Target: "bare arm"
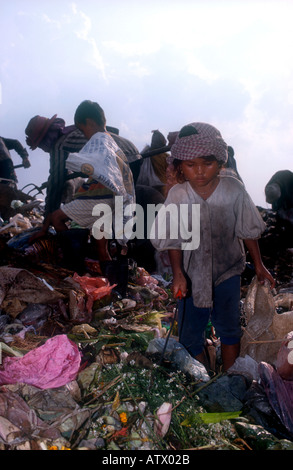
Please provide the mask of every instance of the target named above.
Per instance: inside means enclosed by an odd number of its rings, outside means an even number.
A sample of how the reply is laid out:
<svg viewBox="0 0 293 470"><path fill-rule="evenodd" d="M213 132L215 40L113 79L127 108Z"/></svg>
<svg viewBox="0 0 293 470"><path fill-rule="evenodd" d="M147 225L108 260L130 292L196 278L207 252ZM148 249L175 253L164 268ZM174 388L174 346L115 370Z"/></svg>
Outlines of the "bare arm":
<svg viewBox="0 0 293 470"><path fill-rule="evenodd" d="M270 282L271 288L275 287L275 281L272 276L267 269L263 264L260 252L259 245L257 240L247 239L244 242L250 254L254 264L256 273L258 279L261 284L265 284L264 283L266 279Z"/></svg>
<svg viewBox="0 0 293 470"><path fill-rule="evenodd" d="M185 297L187 293L187 284L186 279L183 272L182 263L182 251L173 249L172 250L168 250L168 252L172 269L173 275L172 291L175 298L181 291L182 296Z"/></svg>
<svg viewBox="0 0 293 470"><path fill-rule="evenodd" d="M30 166L29 156L27 151L18 140L14 139L6 138L1 137L4 142L8 150L13 150L18 153L18 155L22 158L24 167L28 169L31 165Z"/></svg>

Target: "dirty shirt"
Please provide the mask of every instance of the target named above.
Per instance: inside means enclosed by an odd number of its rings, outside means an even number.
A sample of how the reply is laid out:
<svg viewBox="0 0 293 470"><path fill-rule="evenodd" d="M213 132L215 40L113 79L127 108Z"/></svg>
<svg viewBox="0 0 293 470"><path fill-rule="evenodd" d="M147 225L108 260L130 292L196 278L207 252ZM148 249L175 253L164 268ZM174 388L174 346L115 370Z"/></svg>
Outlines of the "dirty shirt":
<svg viewBox="0 0 293 470"><path fill-rule="evenodd" d="M58 140L50 152L50 172L48 182L46 199L45 200L45 215L59 209L62 199L64 188L64 186L68 176L68 172L65 166L69 153L75 152L79 152L87 142L83 134L79 130L74 128L74 130L67 134L63 135Z"/></svg>
<svg viewBox="0 0 293 470"><path fill-rule="evenodd" d="M194 305L201 308L213 308L212 288L232 276L241 274L245 266L245 253L243 239L258 239L265 229L265 225L256 207L240 181L230 176L220 176L219 184L207 200L203 200L192 188L189 182L175 185L169 192L164 205L174 204L178 207L182 204L200 204L200 239L198 248L189 250L182 250L184 268L191 281ZM180 250L182 242L187 241L180 238L180 230L178 238L171 238L167 222L166 227L166 239L159 239L155 236L151 241L155 248L160 251L172 249ZM191 228L191 211L188 211L188 223ZM154 223L158 223L158 215Z"/></svg>

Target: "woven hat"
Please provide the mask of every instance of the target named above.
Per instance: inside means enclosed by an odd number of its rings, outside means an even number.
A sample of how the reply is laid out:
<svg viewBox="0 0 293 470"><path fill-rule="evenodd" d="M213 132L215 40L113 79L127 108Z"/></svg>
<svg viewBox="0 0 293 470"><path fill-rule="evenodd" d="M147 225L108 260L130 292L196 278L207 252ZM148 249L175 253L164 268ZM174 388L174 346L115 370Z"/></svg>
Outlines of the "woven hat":
<svg viewBox="0 0 293 470"><path fill-rule="evenodd" d="M168 159L168 163L171 163L174 159L183 160L189 160L200 157L214 155L217 160L222 163L226 163L228 156L228 148L219 131L213 126L209 124L199 122L195 122L184 126L179 133L171 149L171 155Z"/></svg>
<svg viewBox="0 0 293 470"><path fill-rule="evenodd" d="M36 149L38 145L43 139L47 132L50 126L56 118L58 114L55 114L51 119L37 115L30 120L25 130L26 136L26 142L32 150Z"/></svg>

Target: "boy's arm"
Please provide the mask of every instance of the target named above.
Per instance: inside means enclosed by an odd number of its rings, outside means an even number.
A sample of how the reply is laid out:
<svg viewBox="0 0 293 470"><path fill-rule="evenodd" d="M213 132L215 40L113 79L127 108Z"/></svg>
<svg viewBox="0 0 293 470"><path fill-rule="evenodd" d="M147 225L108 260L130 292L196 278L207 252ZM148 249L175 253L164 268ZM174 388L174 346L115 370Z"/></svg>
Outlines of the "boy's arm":
<svg viewBox="0 0 293 470"><path fill-rule="evenodd" d="M172 269L173 275L172 291L175 298L179 293L181 291L182 296L185 297L187 293L187 284L186 279L183 272L182 263L182 251L180 250L170 249L168 252Z"/></svg>
<svg viewBox="0 0 293 470"><path fill-rule="evenodd" d="M250 254L253 261L256 273L258 279L261 284L265 284L264 283L266 279L270 282L271 288L275 288L275 281L270 273L267 269L263 264L260 252L259 245L257 240L247 239L245 239L244 242Z"/></svg>

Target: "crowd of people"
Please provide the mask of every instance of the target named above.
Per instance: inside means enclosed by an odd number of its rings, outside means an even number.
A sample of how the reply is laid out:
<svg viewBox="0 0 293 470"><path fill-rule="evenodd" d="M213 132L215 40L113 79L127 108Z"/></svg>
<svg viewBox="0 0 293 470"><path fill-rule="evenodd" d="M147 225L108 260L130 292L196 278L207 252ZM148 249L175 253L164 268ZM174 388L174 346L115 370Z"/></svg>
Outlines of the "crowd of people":
<svg viewBox="0 0 293 470"><path fill-rule="evenodd" d="M179 318L179 340L193 357L206 364L207 360L204 348L204 332L210 318L221 340L222 359L225 371L233 364L239 353L241 333L240 322L240 278L245 266L246 249L253 260L255 271L260 283L267 281L274 287L274 279L262 262L258 241L265 229L265 224L245 188L237 169L233 148L227 145L219 130L210 124L196 122L185 125L177 132L172 132L165 138L159 130L152 131L151 143L140 152L132 142L120 136L118 130L107 126L105 113L98 103L87 100L81 103L76 110L73 125L67 126L64 120L55 115L51 118L36 116L29 121L25 130L27 144L32 151L38 148L50 154L50 172L46 187L45 213L43 227L31 237L31 243L47 234L49 227L54 227L57 235L66 240L67 247L71 242L68 222L72 222L89 237L94 245L103 274L118 285L122 296L126 295L127 279L127 259L130 247L129 240L114 232L97 237L92 233L96 220L95 208L98 203L113 213L115 196L119 195L146 208L148 204L162 204L154 223L156 237L150 239L137 240L133 249L138 258L142 254L151 260L155 252L168 253L173 278L172 291L175 298L180 297ZM172 237L170 224L165 237L159 237L160 213L170 205L179 210L183 204L189 207L196 205L200 208L199 215L200 243L195 249L183 249L185 239ZM273 177L266 187L266 198L282 216L284 210L290 215L293 209L293 175L289 170ZM0 138L0 176L4 180L16 180L9 150L14 149L21 155L25 169L30 166L27 152L18 141ZM116 243L115 257L109 248L110 241ZM190 211L184 224L191 226ZM71 160L80 162L80 168L70 164ZM156 267L150 263L150 271Z"/></svg>

